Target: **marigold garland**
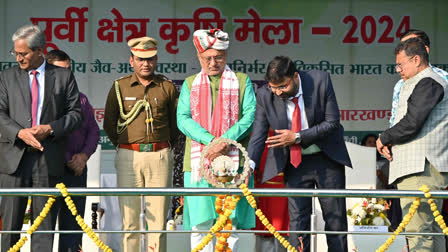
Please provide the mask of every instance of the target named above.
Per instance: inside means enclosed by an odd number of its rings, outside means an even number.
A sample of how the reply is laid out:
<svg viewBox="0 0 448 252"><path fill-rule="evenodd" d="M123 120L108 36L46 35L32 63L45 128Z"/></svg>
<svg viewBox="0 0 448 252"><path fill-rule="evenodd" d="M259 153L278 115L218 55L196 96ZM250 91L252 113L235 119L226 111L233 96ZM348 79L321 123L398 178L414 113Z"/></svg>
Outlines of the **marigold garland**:
<svg viewBox="0 0 448 252"><path fill-rule="evenodd" d="M38 227L49 213L50 209L55 201L55 197L51 196L47 201L47 202L41 212L36 218L33 222L33 223L27 231L27 234L31 235L34 231L35 232ZM19 252L21 248L25 243L28 239L27 236L23 236L15 245L8 250L8 252Z"/></svg>
<svg viewBox="0 0 448 252"><path fill-rule="evenodd" d="M202 250L213 238L214 233L217 236L218 240L216 247L216 249L221 249L217 251L231 252L231 248L228 248L227 239L230 235L230 233L223 233L218 235L216 234L226 226L225 230L231 230L232 228L232 223L229 217L236 206L237 202L240 200L240 196L224 196L220 195L222 196L218 196L215 202L215 209L219 215L219 216L215 224L210 229L210 233L208 233L206 237L204 237L200 244L196 245L198 246L191 251L193 252L197 252ZM224 207L220 207L224 198L226 199L225 204L224 202ZM230 229L229 228L230 223Z"/></svg>
<svg viewBox="0 0 448 252"><path fill-rule="evenodd" d="M288 251L293 252L297 252L297 249L292 246L288 241L287 239L286 239L276 231L275 227L269 223L269 221L266 217L262 212L261 209L258 209L254 198L248 188L246 184L241 184L239 188L242 189L244 195L251 206L255 209L256 209L255 213L258 217L262 223L264 225L265 225L268 230Z"/></svg>
<svg viewBox="0 0 448 252"><path fill-rule="evenodd" d="M78 215L76 207L73 201L69 195L68 197L68 193L67 189L63 183L60 183L55 186L61 191L62 196L64 197L67 205L73 216L76 216L76 219L79 225L88 236L94 241L96 245L104 251L109 252L113 252L108 246L104 244L84 221L82 217ZM50 196L45 206L42 210L40 214L34 221L30 228L27 230L27 234L31 235L38 227L42 222L49 212L52 206L55 201L55 196ZM8 250L8 252L19 252L21 247L23 246L28 239L26 236L23 236L15 245Z"/></svg>
<svg viewBox="0 0 448 252"><path fill-rule="evenodd" d="M106 252L112 252L112 249L111 249L98 238L98 237L86 223L85 223L83 218L79 215L78 215L76 207L73 201L69 195L68 197L68 193L67 189L63 183L56 184L56 188L60 189L62 195L65 199L67 206L71 212L73 216L76 216L76 220L78 224L82 229L97 246L101 249Z"/></svg>
<svg viewBox="0 0 448 252"><path fill-rule="evenodd" d="M228 247L227 239L230 235L230 233L217 233L224 228L224 230L232 230L232 223L230 219L228 219L240 198L240 197L234 195L232 200L232 196L225 196L221 195L216 198L215 204L215 209L219 216L214 226L210 229L210 233L208 233L197 247L192 250L192 252L197 252L202 250L211 240L214 233L216 236L218 241L215 247L215 252L229 252L233 251ZM264 224L271 234L273 234L275 238L279 240L279 241L288 251L293 252L297 252L297 249L292 246L288 241L276 231L275 227L270 224L268 219L264 215L260 209L257 209L256 201L247 187L247 185L243 183L239 187L242 191L248 202L256 211L255 213L263 224ZM225 197L225 202L223 207L223 201Z"/></svg>
<svg viewBox="0 0 448 252"><path fill-rule="evenodd" d="M217 213L221 216L224 210L228 208L233 209L236 207L236 203L232 198L231 196L223 196L221 195L216 198L215 205L215 209ZM219 232L214 235L217 237L217 243L215 247L215 252L225 252L232 251L228 246L227 240L230 235L230 233L221 233ZM222 230L232 230L232 221L231 219L227 219L226 223L223 228ZM223 204L223 200L225 200L224 205Z"/></svg>
<svg viewBox="0 0 448 252"><path fill-rule="evenodd" d="M416 198L410 208L408 213L403 219L403 221L399 224L398 228L394 232L394 234L389 237L386 242L377 249L376 252L383 252L387 250L390 245L394 242L396 238L403 230L407 226L419 207L421 202L421 198ZM448 228L444 222L443 217L437 209L436 205L431 197L430 189L425 185L423 185L418 189L424 192L425 198L427 198L436 221L443 231L444 235L448 235Z"/></svg>

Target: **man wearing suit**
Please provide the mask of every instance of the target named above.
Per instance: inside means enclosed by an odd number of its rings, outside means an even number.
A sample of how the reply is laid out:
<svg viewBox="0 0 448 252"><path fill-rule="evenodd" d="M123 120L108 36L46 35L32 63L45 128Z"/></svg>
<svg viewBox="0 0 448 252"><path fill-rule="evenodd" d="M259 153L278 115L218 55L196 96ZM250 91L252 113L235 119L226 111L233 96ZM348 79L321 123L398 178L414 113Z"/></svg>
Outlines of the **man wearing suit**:
<svg viewBox="0 0 448 252"><path fill-rule="evenodd" d="M73 75L70 70L47 64L43 57L44 48L46 43L44 34L38 26L27 25L18 29L12 37L14 48L11 53L16 59L18 66L10 68L0 73L0 164L0 184L1 188L36 187L53 187L59 180L64 171L65 136L79 125L82 119L78 88ZM0 210L2 214L3 230L20 230L22 226L28 197L4 197L1 202ZM31 239L32 251L52 251L53 234L34 234ZM32 221L36 218L45 205L48 197L33 197L31 207ZM20 239L19 234L3 234L1 243L2 251L6 251ZM47 216L37 230L51 230L51 216Z"/></svg>
<svg viewBox="0 0 448 252"><path fill-rule="evenodd" d="M399 190L418 190L421 185L426 184L430 190L444 190L448 184L448 97L445 93L448 86L448 82L429 65L429 56L423 40L419 38L409 38L395 47L396 61L396 70L405 82L401 88L393 126L382 133L377 141L377 150L390 161L389 183L396 183ZM427 199L422 199L417 212L406 227L406 232L442 233L441 229L434 219L432 211ZM438 236L412 236L407 236L410 251L439 252L446 251L444 237ZM403 214L407 214L413 202L412 198L401 198L401 205ZM442 199L435 199L434 202L439 210L442 208Z"/></svg>
<svg viewBox="0 0 448 252"><path fill-rule="evenodd" d="M265 77L269 85L259 89L257 95L257 104L253 132L249 143L248 152L250 157L258 167L265 143L268 144L269 149L262 182L269 180L281 172L284 172L285 188L345 189L345 166L352 166L343 138L343 128L340 124L340 115L330 77L328 73L315 70L297 72L295 64L288 57L278 56L269 63ZM325 222L325 231L347 231L346 207L345 198L319 198ZM311 197L292 197L287 200L290 217L290 230L310 230L310 217L312 209ZM340 252L347 251L347 240L346 235L327 235L328 251ZM296 248L300 245L298 234L290 234L289 238L290 244ZM310 251L310 242L309 235L303 235L304 251ZM267 137L270 126L275 132L275 136Z"/></svg>

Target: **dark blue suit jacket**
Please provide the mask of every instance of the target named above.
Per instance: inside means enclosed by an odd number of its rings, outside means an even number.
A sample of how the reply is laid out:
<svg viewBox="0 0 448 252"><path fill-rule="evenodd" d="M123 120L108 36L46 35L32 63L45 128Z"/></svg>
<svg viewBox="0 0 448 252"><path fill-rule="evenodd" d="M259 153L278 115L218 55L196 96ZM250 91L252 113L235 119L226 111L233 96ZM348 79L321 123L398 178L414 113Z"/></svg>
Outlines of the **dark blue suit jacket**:
<svg viewBox="0 0 448 252"><path fill-rule="evenodd" d="M300 131L302 139L301 144L302 148L306 148L313 144L315 144L332 160L340 164L351 167L351 162L346 147L343 136L343 127L340 123L340 114L332 84L329 74L325 72L314 70L308 71L299 71L303 93L306 114L309 127L310 128ZM265 144L269 128L274 130L281 129L288 129L288 122L285 101L270 91L266 85L257 90L257 105L253 129L248 148L249 157L255 162L258 167ZM283 170L289 162L289 148L270 148L268 154L263 176L262 183L274 177Z"/></svg>

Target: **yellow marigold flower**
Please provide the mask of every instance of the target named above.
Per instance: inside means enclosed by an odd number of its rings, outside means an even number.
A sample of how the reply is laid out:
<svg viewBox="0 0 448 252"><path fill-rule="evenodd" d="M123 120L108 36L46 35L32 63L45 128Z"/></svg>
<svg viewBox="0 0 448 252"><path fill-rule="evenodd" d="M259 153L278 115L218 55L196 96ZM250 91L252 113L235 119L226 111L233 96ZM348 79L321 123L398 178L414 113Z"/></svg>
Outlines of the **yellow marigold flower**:
<svg viewBox="0 0 448 252"><path fill-rule="evenodd" d="M425 193L429 192L429 188L425 185L423 185L418 189L424 192Z"/></svg>

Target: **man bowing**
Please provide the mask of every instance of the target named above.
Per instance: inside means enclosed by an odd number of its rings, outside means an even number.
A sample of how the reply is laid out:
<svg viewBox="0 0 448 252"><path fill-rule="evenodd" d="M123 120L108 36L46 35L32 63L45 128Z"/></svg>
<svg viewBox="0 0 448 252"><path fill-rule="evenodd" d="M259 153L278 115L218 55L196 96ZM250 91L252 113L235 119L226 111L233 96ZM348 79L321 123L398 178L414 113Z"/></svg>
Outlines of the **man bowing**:
<svg viewBox="0 0 448 252"><path fill-rule="evenodd" d="M269 149L262 180L262 183L272 178L281 172L284 172L285 188L296 188L345 189L345 166L352 166L343 138L343 128L339 121L340 117L339 111L329 74L321 71L313 70L297 72L295 64L286 56L277 56L269 64L266 72L265 79L269 84L259 89L257 95L257 103L253 130L248 149L249 156L258 168L264 145L268 144ZM346 207L345 198L319 198L325 224L325 231L347 231ZM292 197L287 200L290 217L290 230L310 230L310 217L312 210L311 197ZM347 251L347 240L346 235L327 235L328 251L340 252ZM290 234L289 241L296 249L299 245L298 234ZM304 251L310 251L310 244L309 235L303 235ZM267 138L269 128L274 129L275 135Z"/></svg>

